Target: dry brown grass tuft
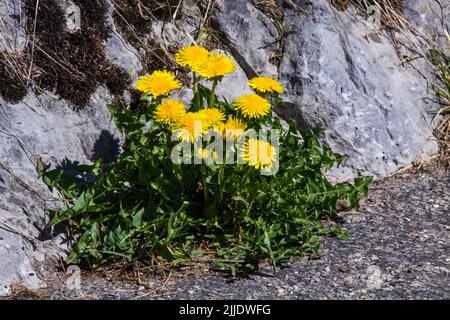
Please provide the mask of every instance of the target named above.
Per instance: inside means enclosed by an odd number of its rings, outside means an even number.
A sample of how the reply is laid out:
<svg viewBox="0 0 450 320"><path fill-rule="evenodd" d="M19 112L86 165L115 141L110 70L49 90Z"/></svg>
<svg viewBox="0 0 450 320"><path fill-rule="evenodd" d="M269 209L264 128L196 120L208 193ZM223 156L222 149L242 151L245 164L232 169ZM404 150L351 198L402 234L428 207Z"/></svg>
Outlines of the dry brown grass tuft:
<svg viewBox="0 0 450 320"><path fill-rule="evenodd" d="M46 297L46 293L45 295L44 290L36 290L36 291L28 289L25 285L21 284L11 285L11 294L4 299L9 300L44 300Z"/></svg>
<svg viewBox="0 0 450 320"><path fill-rule="evenodd" d="M444 168L447 172L450 168L450 114L445 114L439 122L434 131L434 134L440 147L438 163L440 167Z"/></svg>
<svg viewBox="0 0 450 320"><path fill-rule="evenodd" d="M15 103L21 101L28 92L38 95L45 89L54 92L77 107L85 106L89 102L91 94L95 91L100 84L105 84L114 95L121 95L129 84L128 74L108 60L105 55L103 41L107 38L110 31L106 22L108 9L106 0L87 1L73 0L81 9L82 17L81 22L82 30L70 32L65 29L65 21L64 12L56 0L39 1L35 0L23 0L19 19L23 22L24 31L15 28L17 33L26 38L26 47L22 52L12 54L0 51L0 77L3 81L0 87L0 95L9 102ZM4 25L0 16L0 27Z"/></svg>
<svg viewBox="0 0 450 320"><path fill-rule="evenodd" d="M381 13L381 21L384 27L393 30L398 31L402 30L401 16L402 14L402 4L403 0L349 0L348 2L356 6L360 11L363 16L367 16L369 8L372 6L375 6L379 8Z"/></svg>
<svg viewBox="0 0 450 320"><path fill-rule="evenodd" d="M137 0L111 0L113 7L113 17L118 30L125 40L131 44L142 53L142 58L143 72L147 72L159 69L168 69L176 73L183 82L187 81L185 71L177 65L173 54L179 49L179 45L174 43L169 46L166 46L150 38L148 35L152 30L153 23L157 21L165 21L170 22L180 18L183 2L179 0Z"/></svg>
<svg viewBox="0 0 450 320"><path fill-rule="evenodd" d="M2 81L0 87L0 96L4 98L6 102L16 103L22 100L27 95L27 65L25 62L25 54L13 54L5 52L0 52L0 78Z"/></svg>
<svg viewBox="0 0 450 320"><path fill-rule="evenodd" d="M276 21L281 21L283 18L283 13L278 6L276 0L251 0L251 3L259 10L269 17Z"/></svg>

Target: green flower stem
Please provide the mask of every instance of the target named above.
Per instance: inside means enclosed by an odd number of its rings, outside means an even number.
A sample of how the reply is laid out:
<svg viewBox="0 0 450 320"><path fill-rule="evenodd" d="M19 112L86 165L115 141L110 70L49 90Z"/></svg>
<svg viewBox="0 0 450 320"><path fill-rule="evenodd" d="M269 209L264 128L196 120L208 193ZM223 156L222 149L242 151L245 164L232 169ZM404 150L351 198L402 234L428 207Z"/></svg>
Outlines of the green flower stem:
<svg viewBox="0 0 450 320"><path fill-rule="evenodd" d="M241 190L242 186L242 185L247 178L252 168L249 165L246 172L247 173L245 173L240 182L238 190Z"/></svg>
<svg viewBox="0 0 450 320"><path fill-rule="evenodd" d="M203 185L204 201L206 205L208 202L208 191L206 181L207 172L206 171L206 165L204 164L201 165L202 183Z"/></svg>
<svg viewBox="0 0 450 320"><path fill-rule="evenodd" d="M196 76L194 72L192 72L193 82L193 88L194 98L197 93L197 80Z"/></svg>
<svg viewBox="0 0 450 320"><path fill-rule="evenodd" d="M153 103L150 107L150 109L151 113L155 112L156 108L161 104L163 97L164 96L159 96L158 98L154 99Z"/></svg>
<svg viewBox="0 0 450 320"><path fill-rule="evenodd" d="M219 194L219 201L222 201L223 195L223 182L225 166L225 164L224 162L221 166L218 176L218 180Z"/></svg>
<svg viewBox="0 0 450 320"><path fill-rule="evenodd" d="M196 74L193 71L192 73L193 81L193 85L194 103L194 107L197 109L199 107L200 103L198 95L198 86Z"/></svg>
<svg viewBox="0 0 450 320"><path fill-rule="evenodd" d="M212 108L215 101L215 94L218 82L218 79L214 79L213 81L213 85L212 86L210 99L209 103L209 107Z"/></svg>

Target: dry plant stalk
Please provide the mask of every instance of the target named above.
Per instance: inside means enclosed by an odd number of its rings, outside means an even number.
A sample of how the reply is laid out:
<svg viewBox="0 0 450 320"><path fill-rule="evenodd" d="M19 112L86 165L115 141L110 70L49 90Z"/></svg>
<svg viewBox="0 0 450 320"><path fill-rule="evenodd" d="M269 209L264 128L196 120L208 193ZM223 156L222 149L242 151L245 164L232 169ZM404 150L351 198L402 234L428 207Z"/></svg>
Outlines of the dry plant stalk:
<svg viewBox="0 0 450 320"><path fill-rule="evenodd" d="M440 149L439 159L438 161L439 166L445 168L447 171L450 167L450 114L448 114L443 116L443 117L439 123L435 128L434 133L437 139Z"/></svg>

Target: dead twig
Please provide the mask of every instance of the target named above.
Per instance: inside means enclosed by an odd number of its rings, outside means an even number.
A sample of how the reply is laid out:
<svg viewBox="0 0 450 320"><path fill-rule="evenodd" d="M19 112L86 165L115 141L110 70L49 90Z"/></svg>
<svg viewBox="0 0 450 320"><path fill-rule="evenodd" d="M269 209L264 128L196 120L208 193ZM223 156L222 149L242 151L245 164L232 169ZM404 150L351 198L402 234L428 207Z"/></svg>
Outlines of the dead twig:
<svg viewBox="0 0 450 320"><path fill-rule="evenodd" d="M30 62L28 74L27 79L27 88L31 79L32 67L33 69L34 52L36 40L36 28L38 16L38 14L39 0L37 0L36 3L35 12L35 16L33 24L33 39L32 43L31 52Z"/></svg>
<svg viewBox="0 0 450 320"><path fill-rule="evenodd" d="M172 269L169 273L169 274L163 284L158 288L153 291L149 292L146 293L139 296L137 296L131 299L132 300L139 300L143 298L151 295L155 293L157 293L165 288L169 281L172 275Z"/></svg>
<svg viewBox="0 0 450 320"><path fill-rule="evenodd" d="M184 0L180 0L173 15L173 20L175 20L177 16L179 10L183 1Z"/></svg>

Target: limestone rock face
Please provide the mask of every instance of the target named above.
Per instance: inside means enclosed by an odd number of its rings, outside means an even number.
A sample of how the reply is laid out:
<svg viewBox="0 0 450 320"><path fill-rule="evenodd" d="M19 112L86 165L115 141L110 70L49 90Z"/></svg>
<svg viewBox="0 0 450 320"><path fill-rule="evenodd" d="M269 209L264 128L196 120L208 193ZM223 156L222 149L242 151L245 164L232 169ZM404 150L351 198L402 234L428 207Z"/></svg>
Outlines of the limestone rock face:
<svg viewBox="0 0 450 320"><path fill-rule="evenodd" d="M0 97L0 296L10 293L10 285L23 284L32 290L45 286L45 282L39 276L42 267L52 265L60 257L64 257L66 253L63 239L56 234L46 230L49 209L58 208L62 203L58 194L52 194L39 178L36 171L36 165L39 158L56 166L70 167L74 162L87 163L101 157L113 160L118 154L122 138L112 122L106 104L111 102L113 96L101 85L91 97L88 105L78 110L69 103L50 92L44 91L40 96L30 92L21 102L14 104L6 101ZM127 50L125 41L116 33L108 42L105 50L127 69L140 68L140 59L136 59L135 51ZM14 29L8 34L0 33L4 38L0 40L0 50L7 46L9 54L23 51L26 39L23 33L14 33ZM0 16L12 19L10 15L20 15L20 1L4 1L0 6ZM5 79L0 79L1 85Z"/></svg>
<svg viewBox="0 0 450 320"><path fill-rule="evenodd" d="M286 86L285 103L277 112L286 117L295 117L300 125L307 127L322 127L326 130L322 139L336 151L348 156L342 167L331 172L342 180L360 174L367 174L384 177L434 153L438 147L433 141L431 119L426 111L436 108L426 100L434 93L427 91L429 70L425 71L425 77L400 60L392 43L383 33L378 32L351 7L345 12L339 12L326 0L292 0L293 6L286 3L279 8L284 11L283 36L276 22L256 8L250 0L217 0L217 7L208 8L213 12L212 24L239 65L235 74L225 77L218 93L231 101L251 91L245 82L256 74L276 77ZM62 205L60 195L50 192L37 176L36 163L39 158L56 166L70 167L74 162L86 163L102 156L113 161L119 152L122 138L111 121L106 106L114 97L103 85L99 85L85 107L77 109L53 92L45 90L39 95L30 92L18 103L8 102L0 96L0 295L7 294L14 283L21 283L32 289L46 286L40 270L66 254L63 240L56 230L51 231L44 229L48 222L48 210ZM152 20L149 33L138 35L142 43L169 50L172 46L192 45L207 8L200 9L195 0L185 0L177 13L177 19ZM114 10L110 6L108 20L109 36L102 44L106 58L123 69L135 81L139 72L152 71L142 50L128 42L113 18ZM0 59L4 53L9 57L30 54L22 6L20 0L3 0L0 6ZM441 10L441 18L434 18L439 8L434 0L405 1L404 17L423 32L440 41L445 40L439 23L448 18L448 6ZM187 104L192 97L191 89L185 88L176 95ZM83 27L68 23L69 32L88 32ZM73 1L57 0L58 4L66 9L74 5ZM285 52L281 60L271 59L281 48ZM0 89L9 80L0 77ZM294 11L296 5L302 11Z"/></svg>
<svg viewBox="0 0 450 320"><path fill-rule="evenodd" d="M26 40L24 36L25 30L23 23L23 19L26 17L21 16L21 11L22 9L20 1L12 0L5 0L0 2L0 16L4 19L0 26L0 51L8 53L20 52L24 49L26 44ZM18 19L14 19L14 17L21 17Z"/></svg>
<svg viewBox="0 0 450 320"><path fill-rule="evenodd" d="M437 43L444 49L450 50L446 32L448 32L448 22L450 18L450 2L438 0L420 0L418 1L405 1L404 3L403 14L406 20L425 35Z"/></svg>
<svg viewBox="0 0 450 320"><path fill-rule="evenodd" d="M213 18L214 25L225 37L225 39L235 58L246 72L248 76L252 76L256 74L263 74L269 76L277 76L277 67L270 62L271 55L277 47L278 31L268 17L251 5L250 1L242 0L231 1L225 0L218 0L219 8Z"/></svg>
<svg viewBox="0 0 450 320"><path fill-rule="evenodd" d="M62 239L53 239L45 230L48 220L48 209L56 208L62 204L57 194L52 194L40 180L36 172L36 166L38 158L55 166L70 167L74 162L87 163L101 156L112 159L118 152L120 136L110 119L106 106L111 97L104 88L100 87L91 99L91 104L78 112L64 102L48 93L39 97L40 102L31 94L25 98L23 102L13 105L8 104L0 99L0 275L0 295L7 292L9 285L16 283L23 283L31 288L35 288L42 284L33 268L36 261L43 263L46 258L57 259L57 253L64 255L64 246L59 246Z"/></svg>
<svg viewBox="0 0 450 320"><path fill-rule="evenodd" d="M392 44L386 37L374 36L374 31L371 25L357 20L349 14L337 12L326 0L318 0L305 5L300 3L307 12L303 18L291 11L287 11L285 23L300 30L286 38L285 54L280 67L280 78L285 82L287 89L286 99L288 103L287 108L294 108L296 113L309 126L317 126L325 128L325 141L335 150L348 156L343 168L336 173L346 178L356 173L369 174L379 177L387 176L399 169L411 165L412 161L421 159L434 153L438 148L432 140L433 135L430 123L430 118L427 114L431 107L425 99L431 96L425 79L408 65L403 66Z"/></svg>
<svg viewBox="0 0 450 320"><path fill-rule="evenodd" d="M347 156L343 166L332 172L338 179L348 179L355 175L364 174L385 177L402 168L409 166L413 161L422 159L436 152L438 147L433 141L431 118L427 113L433 106L426 101L433 93L428 91L427 80L410 66L402 64L391 41L376 30L374 25L360 17L351 6L347 12L339 12L326 0L305 1L297 0L292 3L302 9L303 13L293 10L291 6L284 8L284 28L290 31L286 37L283 58L278 69L278 78L286 85L285 105L276 111L284 117L295 117L300 125L307 127L321 127L325 129L324 141L336 151ZM261 62L254 57L268 57L267 51L262 50L272 39L272 22L267 18L260 18L261 13L246 1L222 1L223 11L216 16L218 26L230 41L232 48L238 48L241 65L248 66L254 74L261 74Z"/></svg>

